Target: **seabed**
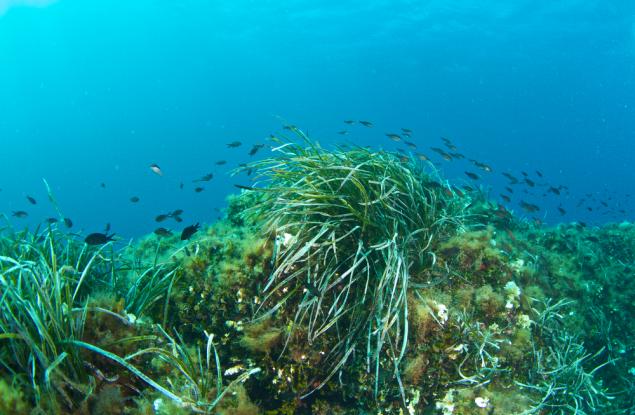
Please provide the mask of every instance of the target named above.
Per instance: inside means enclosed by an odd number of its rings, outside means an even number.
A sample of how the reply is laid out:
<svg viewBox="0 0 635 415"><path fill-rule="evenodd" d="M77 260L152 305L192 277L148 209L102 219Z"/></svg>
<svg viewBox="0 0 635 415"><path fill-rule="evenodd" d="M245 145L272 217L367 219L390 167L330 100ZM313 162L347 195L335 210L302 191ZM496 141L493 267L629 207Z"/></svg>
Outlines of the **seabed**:
<svg viewBox="0 0 635 415"><path fill-rule="evenodd" d="M635 412L634 298L635 226L629 222L590 228L574 222L547 228L518 217L476 190L468 192L443 180L430 164L398 154L355 147L321 148L298 132L297 142L281 140L274 157L251 164L257 175L254 185L229 198L224 218L206 227L188 241L151 234L127 246L111 242L93 248L54 224L31 232L5 229L0 238L0 414L453 414L626 414Z"/></svg>

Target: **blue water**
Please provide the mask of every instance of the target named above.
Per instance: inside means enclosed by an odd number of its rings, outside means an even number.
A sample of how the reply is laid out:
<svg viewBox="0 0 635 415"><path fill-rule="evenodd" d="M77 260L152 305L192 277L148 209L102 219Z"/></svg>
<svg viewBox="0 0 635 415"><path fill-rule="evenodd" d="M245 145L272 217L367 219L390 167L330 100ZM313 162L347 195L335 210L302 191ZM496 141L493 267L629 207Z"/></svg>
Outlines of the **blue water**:
<svg viewBox="0 0 635 415"><path fill-rule="evenodd" d="M231 178L226 173L238 164L253 159L246 153L286 122L297 125L322 143L345 141L393 149L399 147L383 134L410 127L420 151L438 160L448 177L468 182L463 170L478 172L496 199L506 181L499 173L506 170L520 178L522 169L538 182L537 188L517 187L510 208L524 215L516 203L522 199L542 206L536 216L548 222L582 220L592 224L635 219L635 174L632 161L635 155L635 4L632 0L502 1L408 1L404 0L324 1L221 1L113 0L106 2L73 0L43 1L0 0L0 213L28 210L27 219L9 218L14 227L30 226L55 213L47 200L42 177L50 183L63 212L84 232L101 231L108 222L118 234L131 238L154 230L156 214L184 208L184 224L215 221L235 183L248 184L247 176ZM494 173L480 172L465 161L444 162L428 148L442 146L439 136L450 137L464 155L492 165ZM195 194L192 180L212 171L216 177ZM569 186L570 194L542 196L547 184ZM371 120L375 127L344 126L344 119ZM164 177L153 174L147 166L154 162L163 168ZM226 143L237 140L244 142L238 149L226 148ZM576 205L587 192L597 199ZM560 204L568 212L562 218L555 208ZM35 207L26 200L26 194L38 199ZM133 195L142 199L137 205L128 201ZM342 137L336 133L345 128L351 133ZM213 164L222 158L229 162L223 166ZM545 175L536 179L536 168Z"/></svg>

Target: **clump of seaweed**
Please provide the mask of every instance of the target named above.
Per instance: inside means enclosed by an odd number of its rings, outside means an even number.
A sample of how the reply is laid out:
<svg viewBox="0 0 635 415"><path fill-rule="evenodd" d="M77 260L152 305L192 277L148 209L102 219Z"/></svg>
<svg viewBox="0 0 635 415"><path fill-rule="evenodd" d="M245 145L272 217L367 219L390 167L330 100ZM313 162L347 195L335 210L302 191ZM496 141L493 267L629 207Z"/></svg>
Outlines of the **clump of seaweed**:
<svg viewBox="0 0 635 415"><path fill-rule="evenodd" d="M208 335L203 349L188 347L178 334L171 335L160 325L140 321L131 311L142 315L158 301L169 298L169 289L179 268L166 264L151 264L147 269L133 272L133 278L122 278L131 270L110 243L94 249L53 228L35 236L27 232L0 237L3 253L0 257L0 340L3 346L0 350L0 363L3 373L14 377L14 390L27 391L27 398L33 406L48 413L67 413L89 405L107 410L108 402L121 406L124 400L120 386L129 391L131 385L137 383L132 390L151 388L179 406L200 413L210 413L230 389L244 381L260 369L250 367L228 384L224 384L219 356L212 335ZM110 299L103 292L117 293L123 280L129 284L122 290L124 299L106 307L101 306ZM23 411L21 395L10 403L18 410ZM161 365L142 371L139 366L148 366L153 360ZM112 335L102 337L96 332L107 328ZM100 302L92 302L92 296L100 297ZM113 372L112 361L120 366ZM168 377L170 386L166 387L164 377Z"/></svg>
<svg viewBox="0 0 635 415"><path fill-rule="evenodd" d="M309 345L315 344L322 336L329 336L327 362L331 363L328 375L310 393L320 388L350 360L355 350L363 349L368 370L374 372L375 384L373 393L377 396L383 357L387 356L392 365L391 371L401 386L399 365L406 353L408 342L408 288L415 271L434 264L435 256L431 248L462 225L462 201L418 161L387 152L377 152L361 147L329 151L310 141L300 130L293 127L293 131L305 144L279 140L281 145L275 149L281 156L254 163L250 167L258 170L258 179L265 196L260 204L249 209L247 213L263 217L265 231L275 239L273 271L263 287L265 293L263 318L273 314L287 307L292 307L293 321L288 339L292 337L293 330L301 325Z"/></svg>
<svg viewBox="0 0 635 415"><path fill-rule="evenodd" d="M70 403L73 393L86 396L90 393L89 376L78 348L72 346L69 342L83 337L84 327L89 310L87 303L81 294L82 288L89 277L94 277L94 268L106 246L92 253L79 249L70 242L65 246L57 239L60 235L50 231L41 242L18 239L18 248L0 258L0 283L3 293L0 303L0 331L2 338L10 342L2 358L3 366L16 374L26 374L33 387L35 402L39 404L46 397L51 403L56 400L50 396L57 393Z"/></svg>
<svg viewBox="0 0 635 415"><path fill-rule="evenodd" d="M599 357L606 352L603 348L594 353L589 353L579 339L563 330L563 312L570 303L562 300L553 304L549 302L544 303L537 319L537 324L543 338L547 344L540 348L533 348L533 363L526 383L516 382L520 386L539 393L541 398L526 414L540 413L546 409L553 414L582 414L597 413L602 410L606 410L609 402L613 398L598 380L596 373L607 365L612 364L610 359L598 364Z"/></svg>

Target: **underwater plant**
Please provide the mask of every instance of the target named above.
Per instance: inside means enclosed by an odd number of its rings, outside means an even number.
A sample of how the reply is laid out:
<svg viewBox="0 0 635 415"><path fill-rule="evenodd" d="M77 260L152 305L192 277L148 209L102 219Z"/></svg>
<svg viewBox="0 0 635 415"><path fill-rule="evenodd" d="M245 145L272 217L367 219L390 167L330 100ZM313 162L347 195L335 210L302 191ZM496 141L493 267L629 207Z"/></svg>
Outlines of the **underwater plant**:
<svg viewBox="0 0 635 415"><path fill-rule="evenodd" d="M273 270L263 287L264 297L260 317L264 318L282 310L291 309L293 323L287 335L287 343L299 326L309 345L327 336L327 359L330 368L327 376L305 396L320 388L355 356L363 355L368 371L374 373L376 397L385 355L392 364L391 372L401 387L400 365L409 344L407 292L417 273L435 262L434 245L462 226L463 202L448 186L443 184L417 160L397 154L359 147L328 150L311 141L301 130L291 128L303 144L279 140L280 146L275 149L279 156L254 163L248 167L258 170L258 188L264 195L262 202L248 209L244 214L262 217L265 233L275 238Z"/></svg>
<svg viewBox="0 0 635 415"><path fill-rule="evenodd" d="M0 256L0 283L3 295L0 301L0 337L6 342L0 361L3 367L13 374L27 374L27 382L32 384L36 403L57 393L70 400L69 396L76 392L86 396L91 391L87 385L89 377L78 349L70 345L67 341L82 338L88 311L88 305L81 293L84 283L91 277L99 257L106 246L89 253L58 233L50 230L39 243L35 238L14 238L14 249L5 251L9 255ZM5 245L12 238L5 238Z"/></svg>
<svg viewBox="0 0 635 415"><path fill-rule="evenodd" d="M140 270L132 269L121 253L115 251L110 242L96 249L76 241L73 237L51 227L46 231L35 235L25 231L18 234L0 235L2 250L0 257L0 375L13 377L15 396L21 399L23 390L32 406L48 413L62 413L88 406L101 396L121 396L117 384L133 375L140 384L139 389L134 389L140 394L144 383L177 405L197 413L211 413L227 392L260 370L254 367L247 369L228 384L224 384L219 355L212 335L208 335L203 352L198 348L191 348L178 334L171 336L161 325L152 323L148 316L142 321L137 318L147 312L155 303L165 298L162 314L165 320L169 292L179 268L165 263L154 263ZM120 285L123 299L119 301L104 295L101 290L115 296ZM137 367L159 361L161 368L151 367L143 371ZM14 397L11 406L25 405ZM167 372L169 387L164 386ZM105 362L118 363L114 368ZM122 277L132 271L128 278Z"/></svg>
<svg viewBox="0 0 635 415"><path fill-rule="evenodd" d="M598 358L605 352L603 348L594 353L589 353L579 339L565 331L563 327L563 311L572 301L561 300L553 304L549 301L544 302L537 319L537 325L540 337L544 339L547 344L541 348L534 347L533 356L533 362L527 383L516 382L517 385L540 394L541 398L526 414L539 413L546 410L554 414L584 414L597 413L601 410L606 410L609 402L613 398L598 380L596 373L607 365L613 363L611 359L597 364Z"/></svg>

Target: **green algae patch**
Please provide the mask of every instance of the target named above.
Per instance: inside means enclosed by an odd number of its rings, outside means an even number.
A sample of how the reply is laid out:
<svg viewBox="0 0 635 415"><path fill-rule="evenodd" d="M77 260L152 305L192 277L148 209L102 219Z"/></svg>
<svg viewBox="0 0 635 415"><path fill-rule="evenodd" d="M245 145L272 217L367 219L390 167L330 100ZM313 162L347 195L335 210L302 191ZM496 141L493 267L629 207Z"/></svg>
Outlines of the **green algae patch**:
<svg viewBox="0 0 635 415"><path fill-rule="evenodd" d="M24 392L15 385L11 385L7 379L0 378L0 413L5 414L25 415L30 413L30 406L27 402Z"/></svg>
<svg viewBox="0 0 635 415"><path fill-rule="evenodd" d="M271 326L272 322L270 318L261 321L252 323L246 326L243 331L244 334L240 341L241 346L242 346L252 353L257 353L270 354L279 346L280 346L283 340L283 330L279 328Z"/></svg>

